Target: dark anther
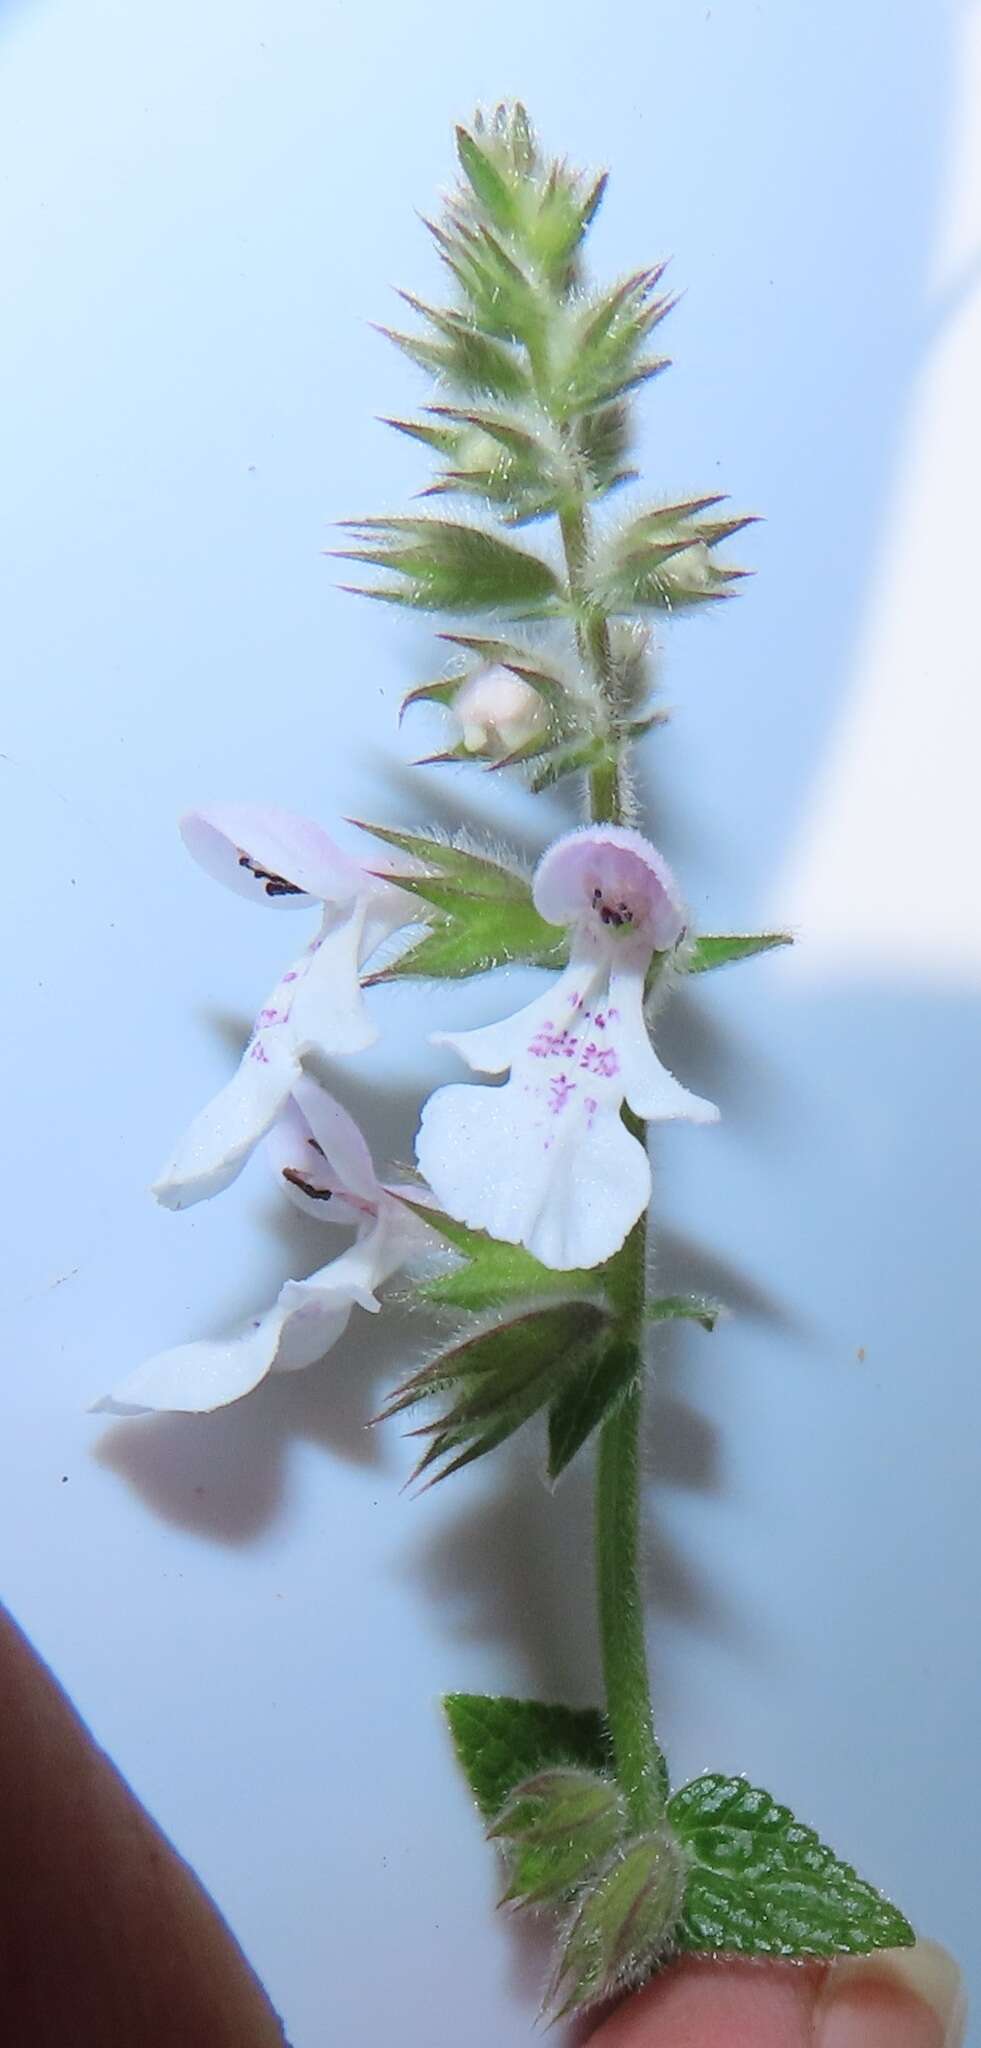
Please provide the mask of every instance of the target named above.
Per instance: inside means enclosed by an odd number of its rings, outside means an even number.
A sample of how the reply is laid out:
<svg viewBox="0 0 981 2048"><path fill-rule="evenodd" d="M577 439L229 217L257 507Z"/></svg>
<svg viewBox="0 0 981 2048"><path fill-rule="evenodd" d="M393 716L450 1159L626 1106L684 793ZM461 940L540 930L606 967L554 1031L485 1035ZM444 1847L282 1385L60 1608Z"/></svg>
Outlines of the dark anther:
<svg viewBox="0 0 981 2048"><path fill-rule="evenodd" d="M244 853L238 853L238 865L245 869L264 884L265 892L269 898L304 893L300 887L266 870L252 860L250 856Z"/></svg>
<svg viewBox="0 0 981 2048"><path fill-rule="evenodd" d="M298 1170L287 1167L283 1169L283 1178L296 1187L310 1198L319 1202L327 1202L332 1198L333 1190L319 1188L307 1181Z"/></svg>

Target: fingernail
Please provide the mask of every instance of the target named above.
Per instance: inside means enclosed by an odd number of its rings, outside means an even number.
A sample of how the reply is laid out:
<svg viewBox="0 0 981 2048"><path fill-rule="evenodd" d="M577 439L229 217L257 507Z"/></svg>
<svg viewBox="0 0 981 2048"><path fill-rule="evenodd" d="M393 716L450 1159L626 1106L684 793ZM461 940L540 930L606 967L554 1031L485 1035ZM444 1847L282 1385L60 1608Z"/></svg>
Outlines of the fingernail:
<svg viewBox="0 0 981 2048"><path fill-rule="evenodd" d="M963 2048L966 2035L967 2003L960 1969L945 1949L930 1941L919 1941L913 1949L888 1951L874 1957L840 1960L830 1971L814 2016L814 2048Z"/></svg>

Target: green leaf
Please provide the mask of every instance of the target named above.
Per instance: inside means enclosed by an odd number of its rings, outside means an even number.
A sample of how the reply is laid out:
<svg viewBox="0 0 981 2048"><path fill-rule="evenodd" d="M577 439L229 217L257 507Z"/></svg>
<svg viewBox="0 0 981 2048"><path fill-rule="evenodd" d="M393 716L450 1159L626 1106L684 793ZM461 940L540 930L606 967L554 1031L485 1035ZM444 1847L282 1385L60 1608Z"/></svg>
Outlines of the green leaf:
<svg viewBox="0 0 981 2048"><path fill-rule="evenodd" d="M702 1295L693 1294L678 1296L662 1297L649 1302L645 1309L646 1320L657 1322L675 1319L688 1319L697 1321L706 1331L713 1331L719 1317L723 1312L722 1305Z"/></svg>
<svg viewBox="0 0 981 2048"><path fill-rule="evenodd" d="M334 551L340 558L388 570L405 578L403 586L386 586L368 593L422 609L466 612L492 609L524 616L552 608L561 593L561 583L549 563L480 528L439 519L406 517L348 522L360 544L357 548Z"/></svg>
<svg viewBox="0 0 981 2048"><path fill-rule="evenodd" d="M382 423L434 450L441 455L448 456L454 454L457 437L450 429L425 422L405 420L393 417L383 417Z"/></svg>
<svg viewBox="0 0 981 2048"><path fill-rule="evenodd" d="M601 203L608 181L607 173L603 173L587 188L580 177L560 163L552 167L541 196L538 211L524 231L530 252L552 286L565 296L575 281L577 250Z"/></svg>
<svg viewBox="0 0 981 2048"><path fill-rule="evenodd" d="M437 1418L411 1433L431 1439L411 1478L417 1480L441 1460L447 1460L427 1483L447 1477L497 1447L545 1405L566 1371L574 1371L610 1321L605 1311L593 1303L577 1300L528 1311L511 1321L482 1332L449 1349L398 1387L379 1419L388 1419L436 1396L449 1402Z"/></svg>
<svg viewBox="0 0 981 2048"><path fill-rule="evenodd" d="M540 793L570 774L586 773L611 757L610 744L606 738L598 734L565 742L556 746L536 748L536 756L543 754L547 757L531 778L531 789L534 794ZM518 759L520 755L512 755L496 765L503 768Z"/></svg>
<svg viewBox="0 0 981 2048"><path fill-rule="evenodd" d="M683 541L670 543L644 542L628 547L625 536L618 546L615 560L596 585L596 597L611 610L625 612L647 608L672 613L709 603L725 601L731 594L727 587L733 573L715 569L702 543Z"/></svg>
<svg viewBox="0 0 981 2048"><path fill-rule="evenodd" d="M424 836L366 825L361 828L406 853L431 873L389 877L426 900L439 914L427 933L390 964L365 978L365 987L413 976L464 978L503 964L563 965L568 953L567 933L545 922L534 907L528 878L498 860Z"/></svg>
<svg viewBox="0 0 981 2048"><path fill-rule="evenodd" d="M723 521L706 521L699 515L724 501L718 495L652 508L637 515L614 539L597 574L596 596L611 609L654 608L669 612L723 599L732 594L730 587L748 572L712 561L711 552L724 538L754 522L750 515Z"/></svg>
<svg viewBox="0 0 981 2048"><path fill-rule="evenodd" d="M606 1346L594 1349L549 1406L549 1433L548 1476L555 1481L582 1446L634 1383L642 1368L642 1360L636 1344L615 1336Z"/></svg>
<svg viewBox="0 0 981 2048"><path fill-rule="evenodd" d="M686 962L686 970L690 973L701 973L780 947L793 944L792 935L787 933L766 933L753 935L706 935L695 939Z"/></svg>
<svg viewBox="0 0 981 2048"><path fill-rule="evenodd" d="M469 302L474 325L479 330L509 341L533 342L541 332L548 315L548 303L518 262L513 260L502 243L485 223L474 224L463 211L449 211L443 228L429 224L442 257Z"/></svg>
<svg viewBox="0 0 981 2048"><path fill-rule="evenodd" d="M575 1709L564 1705L456 1692L445 1697L443 1703L457 1756L482 1816L491 1822L501 1811L516 1784L549 1767L576 1766L597 1771L608 1768L611 1748L603 1715L595 1709Z"/></svg>
<svg viewBox="0 0 981 2048"><path fill-rule="evenodd" d="M623 403L613 402L585 413L578 424L578 440L580 451L588 467L595 487L606 492L620 482L633 478L638 474L625 466L630 444L630 425L628 409Z"/></svg>
<svg viewBox="0 0 981 2048"><path fill-rule="evenodd" d="M457 151L462 168L476 197L493 222L506 231L514 225L517 212L512 191L491 160L461 125L456 130Z"/></svg>
<svg viewBox="0 0 981 2048"><path fill-rule="evenodd" d="M655 288L663 273L664 265L634 273L585 306L571 334L568 359L556 379L556 395L562 414L568 419L606 405L659 368L666 367L666 359L641 362L639 352L648 336L677 302L673 296L653 297Z"/></svg>
<svg viewBox="0 0 981 2048"><path fill-rule="evenodd" d="M744 1780L713 1772L677 1791L668 1806L669 1821L692 1861L677 1940L687 1950L802 1958L868 1953L876 1949L913 1945L916 1936L905 1917L784 1807Z"/></svg>
<svg viewBox="0 0 981 2048"><path fill-rule="evenodd" d="M437 1305L477 1311L553 1294L596 1293L602 1286L603 1268L562 1270L545 1267L524 1247L503 1243L440 1212L420 1208L418 1212L467 1263L420 1285L418 1291L424 1300Z"/></svg>
<svg viewBox="0 0 981 2048"><path fill-rule="evenodd" d="M452 423L459 427L468 426L496 441L512 455L529 464L537 463L540 473L551 452L543 443L539 435L532 431L520 418L486 409L469 409L441 406L426 408L437 417Z"/></svg>
<svg viewBox="0 0 981 2048"><path fill-rule="evenodd" d="M556 2020L585 2009L649 1975L670 1947L677 1923L684 1889L684 1863L669 1830L663 1827L641 1836L613 1854L603 1872L578 1895L576 1915L567 1931L547 2000Z"/></svg>
<svg viewBox="0 0 981 2048"><path fill-rule="evenodd" d="M500 511L509 524L525 523L557 508L572 485L570 459L554 435L524 410L440 406L428 408L444 425L437 430L444 437L452 464L423 495L436 495L456 492L484 498Z"/></svg>
<svg viewBox="0 0 981 2048"><path fill-rule="evenodd" d="M487 1835L506 1849L510 1881L502 1901L523 1906L560 1901L581 1885L614 1850L626 1830L626 1818L616 1782L602 1774L569 1765L552 1766L518 1783Z"/></svg>
<svg viewBox="0 0 981 2048"><path fill-rule="evenodd" d="M456 881L468 896L481 895L497 901L511 901L519 905L530 898L530 884L525 874L497 858L454 843L429 836L352 820L363 831L408 855L427 871ZM391 878L403 882L403 876Z"/></svg>
<svg viewBox="0 0 981 2048"><path fill-rule="evenodd" d="M462 676L457 675L416 686L404 696L400 709L400 720L413 705L422 702L434 702L445 707L451 707L463 680Z"/></svg>
<svg viewBox="0 0 981 2048"><path fill-rule="evenodd" d="M408 978L463 979L487 972L504 965L521 964L560 968L568 955L566 937L544 922L531 905L493 905L460 896L452 916L434 922L423 937L387 965L364 978L363 986L370 987Z"/></svg>
<svg viewBox="0 0 981 2048"><path fill-rule="evenodd" d="M409 335L384 327L378 330L419 366L464 393L507 400L529 396L531 388L527 370L517 354L508 344L483 333L461 315L448 310L424 308L419 304L419 310L437 329L438 339Z"/></svg>

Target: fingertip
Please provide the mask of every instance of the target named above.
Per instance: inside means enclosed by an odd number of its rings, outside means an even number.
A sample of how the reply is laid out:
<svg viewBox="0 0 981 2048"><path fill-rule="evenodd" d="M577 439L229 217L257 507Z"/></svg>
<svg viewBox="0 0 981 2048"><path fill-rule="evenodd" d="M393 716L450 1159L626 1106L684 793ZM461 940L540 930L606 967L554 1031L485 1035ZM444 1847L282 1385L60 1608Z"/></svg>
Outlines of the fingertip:
<svg viewBox="0 0 981 2048"><path fill-rule="evenodd" d="M760 1963L740 1960L703 1961L687 1957L670 1966L649 1985L625 2002L589 2041L588 2048L810 2048L812 2014L825 1971L812 1965Z"/></svg>
<svg viewBox="0 0 981 2048"><path fill-rule="evenodd" d="M588 2048L963 2048L966 2013L963 1981L955 1961L934 1943L920 1942L913 1949L842 1961L831 1966L685 1958L671 1966L626 2002L589 2038Z"/></svg>

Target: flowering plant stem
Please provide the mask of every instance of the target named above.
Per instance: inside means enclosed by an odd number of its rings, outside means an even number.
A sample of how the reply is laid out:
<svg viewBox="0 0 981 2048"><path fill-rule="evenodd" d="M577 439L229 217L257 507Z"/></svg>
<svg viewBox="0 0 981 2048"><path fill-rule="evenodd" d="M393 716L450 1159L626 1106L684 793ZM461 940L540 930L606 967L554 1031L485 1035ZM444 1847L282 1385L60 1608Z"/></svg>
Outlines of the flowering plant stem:
<svg viewBox="0 0 981 2048"><path fill-rule="evenodd" d="M631 1824L639 1830L653 1827L663 1815L664 1797L660 1753L655 1739L645 1641L642 1581L639 1565L639 1440L642 1400L641 1384L637 1380L601 1427L596 1480L596 1553L600 1635L608 1722L612 1739L617 1777ZM645 1223L637 1224L616 1262L618 1286L632 1298L628 1314L639 1329L644 1307Z"/></svg>
<svg viewBox="0 0 981 2048"><path fill-rule="evenodd" d="M599 1628L607 1713L617 1777L631 1824L639 1830L652 1827L661 1819L665 1802L660 1753L655 1736L645 1637L643 1589L639 1558L639 1465L642 1388L638 1378L601 1427L596 1476L595 1527ZM610 1288L625 1340L641 1346L646 1294L646 1215L635 1226L610 1268ZM583 499L564 508L560 523L570 595L579 599L590 554L588 515ZM589 779L589 811L594 822L623 822L621 759L618 750L593 769ZM609 622L596 610L581 623L577 635L580 653L602 697L610 695ZM643 1144L646 1138L645 1124L628 1113L631 1130Z"/></svg>
<svg viewBox="0 0 981 2048"><path fill-rule="evenodd" d="M457 132L463 182L430 232L453 280L454 303L434 308L404 293L424 331L391 338L437 381L437 402L392 426L434 451L443 466L424 498L462 497L464 517L424 512L346 522L342 557L386 576L371 596L451 618L452 671L409 691L403 706L434 703L450 716L452 744L429 759L522 773L536 794L572 777L585 783L589 822L559 836L528 875L514 858L469 837L369 825L386 850L385 870L344 853L319 826L278 808L225 801L184 817L185 844L212 877L257 902L319 907L320 927L262 1005L238 1071L195 1119L157 1181L158 1198L178 1209L228 1188L262 1139L283 1192L308 1215L354 1227L356 1240L231 1337L171 1347L138 1366L100 1406L202 1412L245 1397L267 1374L314 1365L390 1277L408 1267L419 1304L463 1318L452 1341L393 1390L385 1416L438 1412L410 1432L423 1447L413 1476L429 1485L461 1471L545 1413L550 1481L596 1436L596 1590L606 1709L455 1692L443 1704L478 1807L507 1862L509 1903L557 1914L558 1952L546 2003L556 2017L588 2007L653 1972L675 1951L831 1958L914 1941L908 1921L767 1792L717 1770L673 1789L654 1731L639 1558L640 1434L647 1334L675 1318L713 1329L720 1305L694 1293L648 1298L649 1122L713 1123L719 1112L664 1067L651 1040L651 986L789 943L784 933L698 935L667 862L637 826L631 748L667 717L654 698L649 614L671 617L730 598L744 572L715 554L750 519L718 516L718 493L637 504L611 522L603 500L632 482L629 396L668 366L649 344L675 301L657 290L664 265L642 269L600 292L585 284L580 247L606 187L543 155L520 105ZM411 975L437 982L485 974L511 963L532 964L551 978L528 1005L473 1030L434 1033L481 1079L439 1087L423 1106L415 1146L420 1179L394 1186L380 1176L354 1120L303 1064L361 1052L378 1034L366 988ZM525 535L556 517L564 563ZM381 946L399 933L401 950L378 965Z"/></svg>

